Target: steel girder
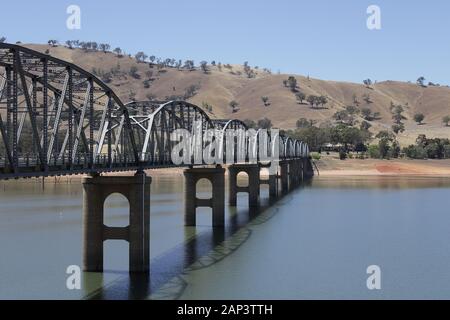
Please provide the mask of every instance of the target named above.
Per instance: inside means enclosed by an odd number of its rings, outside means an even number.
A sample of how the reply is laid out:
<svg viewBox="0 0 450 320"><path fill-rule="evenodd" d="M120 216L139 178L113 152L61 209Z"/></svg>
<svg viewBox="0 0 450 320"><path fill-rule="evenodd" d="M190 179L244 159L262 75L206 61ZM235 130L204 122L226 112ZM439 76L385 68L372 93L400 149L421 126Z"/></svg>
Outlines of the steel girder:
<svg viewBox="0 0 450 320"><path fill-rule="evenodd" d="M95 76L76 65L18 45L0 43L0 179L26 177L129 170L173 166L171 159L171 151L175 142L171 141L170 134L177 129L185 129L191 132L195 131L194 124L200 124L201 133L213 129L219 135L222 142L217 152L221 152L225 156L227 149L225 142L227 133L231 130L241 130L246 132L250 129L240 120L222 120L212 119L198 106L182 101L159 102L153 101L132 102L125 105L108 86ZM278 141L281 159L309 156L309 150L306 144L281 135L265 136L263 142L261 131L257 131L256 135L246 136L244 142L247 148L254 147L261 143L267 146L269 154L273 152L273 141ZM237 154L238 140L234 140L233 151ZM256 156L258 161L263 160L256 147ZM207 142L201 139L202 147L206 147Z"/></svg>

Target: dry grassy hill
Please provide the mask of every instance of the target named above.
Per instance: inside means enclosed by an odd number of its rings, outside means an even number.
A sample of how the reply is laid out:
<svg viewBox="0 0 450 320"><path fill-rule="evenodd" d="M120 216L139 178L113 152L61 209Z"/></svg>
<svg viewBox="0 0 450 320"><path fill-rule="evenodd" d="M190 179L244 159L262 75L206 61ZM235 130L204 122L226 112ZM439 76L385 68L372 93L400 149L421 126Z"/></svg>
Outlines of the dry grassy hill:
<svg viewBox="0 0 450 320"><path fill-rule="evenodd" d="M431 137L450 137L450 127L444 127L441 121L442 117L450 114L450 88L433 86L424 88L412 83L389 81L380 82L367 88L362 84L332 81L326 81L295 75L300 90L307 95L313 94L327 96L329 101L323 109L313 109L307 104L299 104L290 89L284 86L283 81L290 75L282 74L271 74L260 69L253 69L255 77L250 79L244 74L243 66L233 65L231 69L223 66L220 71L217 66L209 66L210 72L206 74L198 68L193 71L166 68L158 69L156 65L145 63L137 63L135 59L127 56L120 57L110 52L86 52L80 49L70 49L62 46L52 47L45 45L27 45L27 47L43 52L49 49L51 55L77 64L91 72L95 69L97 73L109 80L108 84L126 103L132 99L145 100L152 96L159 101L175 96L183 96L189 87L197 87L196 94L187 100L202 107L203 102L212 106L211 116L217 118L232 118L257 120L267 116L275 126L286 129L295 128L296 122L299 118L313 119L321 123L332 120L333 113L353 104L355 95L359 103L359 108L368 107L374 112L379 112L380 118L372 122L372 131L377 132L382 129L390 128L392 124L390 109L391 102L405 106L406 110L405 132L398 135L402 144L412 143L419 134L424 133ZM416 124L413 119L414 113L423 113L426 117L423 125ZM239 103L239 110L233 114L229 104L233 99ZM139 79L131 76L129 72L132 67L136 67ZM269 97L270 106L264 106L261 96ZM362 99L365 94L370 94L371 103L367 103ZM105 77L105 75L113 70L114 75Z"/></svg>

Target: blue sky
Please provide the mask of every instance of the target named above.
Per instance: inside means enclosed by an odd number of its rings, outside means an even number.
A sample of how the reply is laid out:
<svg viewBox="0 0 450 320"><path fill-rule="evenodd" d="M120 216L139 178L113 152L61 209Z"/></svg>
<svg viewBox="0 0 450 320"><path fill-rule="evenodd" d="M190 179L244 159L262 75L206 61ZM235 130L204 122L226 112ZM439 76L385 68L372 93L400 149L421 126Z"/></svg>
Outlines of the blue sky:
<svg viewBox="0 0 450 320"><path fill-rule="evenodd" d="M218 61L225 63L242 63L249 60L250 65L270 68L273 72L294 73L325 79L360 82L367 77L376 80L415 80L422 75L429 81L450 85L450 17L450 0L415 1L399 0L326 0L279 0L275 1L263 0L189 0L156 1L132 0L123 1L89 0L56 1L42 0L38 1L9 1L1 4L0 36L6 36L9 42L17 41L39 43L46 43L49 38L63 41L70 39L90 40L109 43L114 47L118 46L130 53L141 51L166 58ZM81 30L67 30L66 25L66 9L71 3L81 7ZM367 7L374 4L381 8L382 30L371 31L366 28Z"/></svg>

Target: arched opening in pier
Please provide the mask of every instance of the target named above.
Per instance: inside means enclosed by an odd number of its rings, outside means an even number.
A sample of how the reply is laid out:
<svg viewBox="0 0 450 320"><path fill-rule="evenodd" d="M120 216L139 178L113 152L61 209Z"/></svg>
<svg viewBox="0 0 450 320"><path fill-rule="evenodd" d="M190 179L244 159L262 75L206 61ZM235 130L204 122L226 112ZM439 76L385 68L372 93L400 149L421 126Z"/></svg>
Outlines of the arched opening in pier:
<svg viewBox="0 0 450 320"><path fill-rule="evenodd" d="M203 178L198 180L196 186L196 197L199 199L212 199L212 187L213 189L212 183L209 179ZM212 208L206 207L197 207L196 212L197 226L205 226L209 227L212 226L211 218L212 216Z"/></svg>
<svg viewBox="0 0 450 320"><path fill-rule="evenodd" d="M212 197L212 185L211 181L205 178L201 178L203 179L198 180L196 186L196 197L199 199L211 199Z"/></svg>
<svg viewBox="0 0 450 320"><path fill-rule="evenodd" d="M249 183L249 178L247 173L243 171L241 172L239 172L237 176L237 186L240 187L248 187Z"/></svg>
<svg viewBox="0 0 450 320"><path fill-rule="evenodd" d="M260 181L269 179L270 172L270 168L261 168L259 173L259 177ZM262 198L268 198L269 196L269 185L267 184L261 184L260 186L260 190Z"/></svg>
<svg viewBox="0 0 450 320"><path fill-rule="evenodd" d="M105 271L121 272L125 273L129 271L129 242L124 240L108 240L103 242L104 248L104 265Z"/></svg>
<svg viewBox="0 0 450 320"><path fill-rule="evenodd" d="M236 182L238 187L243 187L245 188L249 186L249 178L248 174L244 171L242 171L238 173ZM248 200L248 193L246 192L238 192L237 195L237 205L247 206Z"/></svg>
<svg viewBox="0 0 450 320"><path fill-rule="evenodd" d="M125 227L129 225L129 202L127 198L123 195L118 193L113 193L107 197L104 203L104 222L103 220L104 225L111 227Z"/></svg>

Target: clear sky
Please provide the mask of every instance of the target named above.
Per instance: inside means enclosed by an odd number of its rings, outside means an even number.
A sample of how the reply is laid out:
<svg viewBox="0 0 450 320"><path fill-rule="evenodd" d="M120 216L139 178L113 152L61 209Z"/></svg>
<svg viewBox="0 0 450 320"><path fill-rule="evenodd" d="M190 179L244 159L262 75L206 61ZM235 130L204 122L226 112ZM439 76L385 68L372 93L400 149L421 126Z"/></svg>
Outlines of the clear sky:
<svg viewBox="0 0 450 320"><path fill-rule="evenodd" d="M131 54L141 50L149 54L167 58L219 61L223 63L242 63L247 60L253 66L267 67L276 72L304 74L323 79L360 82L367 77L373 80L414 80L423 75L429 81L450 85L450 0L413 1L409 0L309 0L189 0L128 0L122 1L108 0L41 0L37 1L3 1L0 7L0 36L6 36L9 42L45 43L50 39L56 39L63 42L68 39L75 39L110 43L112 47L119 46ZM81 9L81 30L66 29L67 7L72 4L78 5ZM370 30L366 27L367 7L373 4L381 8L381 30Z"/></svg>

